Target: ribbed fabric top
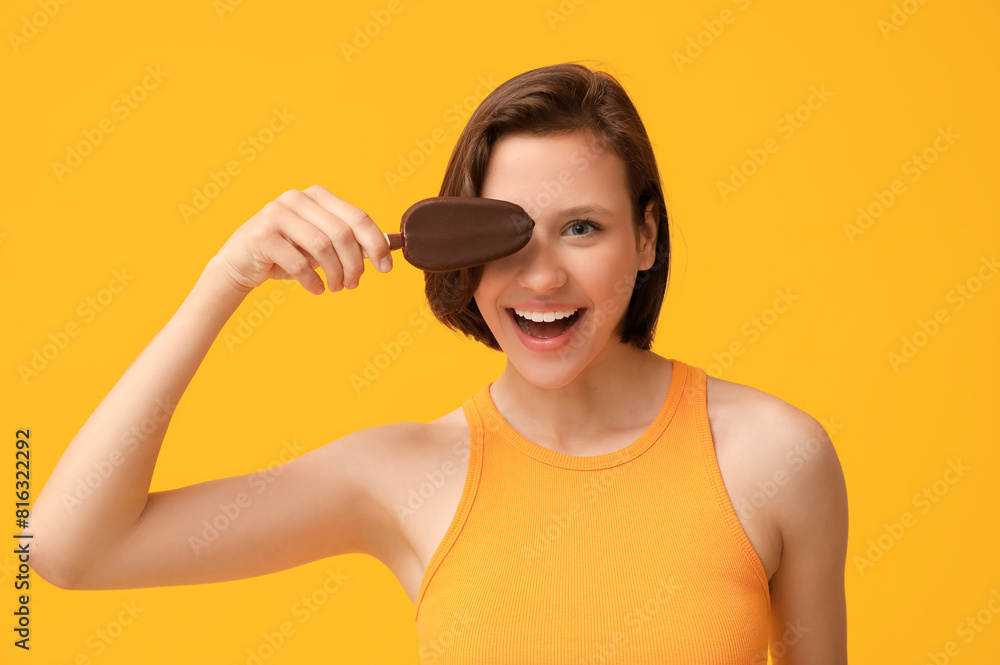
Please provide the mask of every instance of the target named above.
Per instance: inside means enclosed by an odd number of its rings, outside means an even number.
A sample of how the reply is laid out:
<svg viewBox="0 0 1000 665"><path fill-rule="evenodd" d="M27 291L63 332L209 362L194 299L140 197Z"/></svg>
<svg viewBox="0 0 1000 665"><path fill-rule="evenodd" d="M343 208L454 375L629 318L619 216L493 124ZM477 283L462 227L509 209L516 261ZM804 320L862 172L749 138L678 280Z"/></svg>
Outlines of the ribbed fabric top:
<svg viewBox="0 0 1000 665"><path fill-rule="evenodd" d="M582 458L550 450L525 438L508 424L492 401L489 382L462 404L470 429L469 465L458 509L421 580L415 614L422 664L518 664L665 663L689 665L763 665L767 663L769 592L765 571L731 504L717 462L706 408L706 376L703 370L671 358L673 373L666 398L655 420L635 442L616 452Z"/></svg>

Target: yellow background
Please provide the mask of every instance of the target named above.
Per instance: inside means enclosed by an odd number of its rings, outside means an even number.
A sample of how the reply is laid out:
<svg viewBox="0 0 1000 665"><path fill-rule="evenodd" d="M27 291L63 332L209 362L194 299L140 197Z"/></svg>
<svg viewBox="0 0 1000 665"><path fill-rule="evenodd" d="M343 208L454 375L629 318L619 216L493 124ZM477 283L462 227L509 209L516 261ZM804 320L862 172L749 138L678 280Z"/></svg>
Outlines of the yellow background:
<svg viewBox="0 0 1000 665"><path fill-rule="evenodd" d="M879 30L904 3L725 2L614 3L598 0L504 4L399 0L401 10L349 60L342 51L388 2L317 3L245 1L221 12L219 2L68 2L46 19L39 1L9 0L0 7L3 158L0 256L8 282L3 330L3 430L11 469L16 427L32 430L33 497L80 426L149 340L170 319L207 262L236 228L284 190L320 183L368 212L384 231L397 231L401 213L416 200L437 195L446 161L460 131L448 110L526 69L579 59L616 73L637 104L657 152L673 226L674 266L653 350L707 368L738 341L745 351L716 375L773 393L827 423L844 468L850 499L850 539L846 575L851 663L920 663L953 640L962 650L950 663L994 663L1000 653L1000 616L967 643L956 626L983 609L1000 585L997 563L998 359L1000 279L988 280L961 308L949 293L1000 251L998 177L998 6L986 1L909 1L897 31ZM389 275L367 267L359 289L315 298L289 282L271 282L253 292L222 331L232 335L274 288L288 295L241 345L216 341L173 417L151 485L155 492L274 465L287 441L311 450L359 428L395 421L429 421L453 408L503 369L503 356L425 320L422 274L398 255ZM2 662L72 663L79 654L99 663L243 663L333 569L350 578L266 663L417 663L413 605L385 566L366 555L347 555L256 578L219 584L120 591L64 591L33 577L31 653L11 647L14 555L0 554L4 609ZM404 330L414 341L359 395L349 380ZM108 117L115 129L61 181L52 165ZM188 223L179 209L232 159L243 169ZM780 148L724 201L717 185L771 137ZM906 190L852 243L844 229L897 178ZM446 139L393 190L384 176L438 128ZM950 317L897 372L888 359L940 308ZM37 375L23 381L19 368L72 321L81 328ZM917 521L862 574L855 561L906 511ZM275 107L295 116L250 163L239 144L266 126ZM956 459L971 469L923 514L912 497L941 479ZM141 84L147 65L167 74L124 119L113 111L113 100ZM915 182L904 170L907 161L933 147L939 127L959 136ZM135 279L89 320L78 308L123 269ZM116 619L124 601L143 611L101 654L93 637ZM746 332L785 288L800 298L754 340ZM810 117L789 137L775 124L795 110ZM705 44L692 61L679 68L674 56L691 45ZM807 114L811 85L832 95ZM0 490L12 515L13 472ZM37 13L35 34L13 44ZM713 24L727 8L733 21Z"/></svg>

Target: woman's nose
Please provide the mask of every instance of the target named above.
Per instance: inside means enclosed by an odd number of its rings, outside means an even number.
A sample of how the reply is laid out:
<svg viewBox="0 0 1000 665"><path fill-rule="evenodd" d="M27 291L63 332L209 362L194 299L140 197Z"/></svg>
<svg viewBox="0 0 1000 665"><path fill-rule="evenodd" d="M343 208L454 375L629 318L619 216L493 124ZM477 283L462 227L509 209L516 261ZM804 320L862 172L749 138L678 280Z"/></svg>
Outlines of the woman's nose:
<svg viewBox="0 0 1000 665"><path fill-rule="evenodd" d="M548 241L539 234L534 234L526 246L510 257L515 261L519 280L522 286L538 292L542 292L563 285L566 280L566 270L563 264L565 258L560 255L557 244Z"/></svg>

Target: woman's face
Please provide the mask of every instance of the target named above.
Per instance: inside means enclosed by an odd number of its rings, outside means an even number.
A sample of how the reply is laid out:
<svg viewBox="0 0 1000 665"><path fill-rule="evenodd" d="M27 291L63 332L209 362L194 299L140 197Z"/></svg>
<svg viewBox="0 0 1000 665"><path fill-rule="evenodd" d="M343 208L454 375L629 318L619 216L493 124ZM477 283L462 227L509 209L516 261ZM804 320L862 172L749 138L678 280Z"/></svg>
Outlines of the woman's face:
<svg viewBox="0 0 1000 665"><path fill-rule="evenodd" d="M647 206L639 250L623 163L612 151L601 148L591 132L582 132L547 136L507 135L496 142L480 196L518 203L536 223L529 243L516 253L484 264L482 277L474 296L480 311L507 357L521 375L540 387L564 386L596 359L612 359L621 346L618 338L638 271L650 268L655 257L656 221ZM565 321L525 325L530 332L523 331L514 310L542 313L577 311L564 333Z"/></svg>

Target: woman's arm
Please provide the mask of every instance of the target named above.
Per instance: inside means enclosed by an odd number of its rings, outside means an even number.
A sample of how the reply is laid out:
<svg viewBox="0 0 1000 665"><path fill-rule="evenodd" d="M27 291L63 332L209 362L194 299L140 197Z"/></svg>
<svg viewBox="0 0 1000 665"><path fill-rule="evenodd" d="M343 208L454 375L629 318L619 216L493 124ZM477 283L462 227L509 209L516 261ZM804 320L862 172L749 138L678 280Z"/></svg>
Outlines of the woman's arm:
<svg viewBox="0 0 1000 665"><path fill-rule="evenodd" d="M789 481L782 489L775 513L782 537L782 551L779 566L770 581L771 604L770 647L772 663L776 665L847 665L847 621L845 587L845 571L848 535L848 505L845 479L835 448L823 427L809 415L793 407L784 410L777 425L773 421L769 428L772 438L779 432L777 445L789 454L799 454L806 445L811 453L801 467L788 473Z"/></svg>
<svg viewBox="0 0 1000 665"><path fill-rule="evenodd" d="M323 266L330 287L358 284L363 269L362 248L374 262L388 256L390 250L378 226L360 210L316 184L305 191L288 190L239 228L209 263L176 313L135 359L71 441L30 510L27 532L31 534L31 563L36 572L59 587L104 588L213 581L262 571L359 544L353 527L376 514L363 511L370 502L357 501L356 513L348 513L348 503L359 499L360 481L347 471L366 437L381 435L378 428L349 437L358 445L331 445L280 466L263 494L255 495L251 475L219 479L166 492L148 493L155 464L172 412L216 337L248 292L270 278L298 279L309 292L322 295L325 287L313 268ZM213 547L198 548L197 537L213 533L201 523L223 513L220 524L238 508L245 510ZM321 537L307 531L317 520L340 517L335 529ZM322 487L328 492L313 505L310 491ZM287 547L267 541L274 535L292 539ZM283 519L289 527L277 529Z"/></svg>
<svg viewBox="0 0 1000 665"><path fill-rule="evenodd" d="M219 332L247 294L229 284L214 259L210 261L177 312L140 353L94 411L67 447L32 507L27 532L33 534L31 563L41 576L59 586L72 586L89 567L109 554L136 523L145 508L154 467L173 410Z"/></svg>

